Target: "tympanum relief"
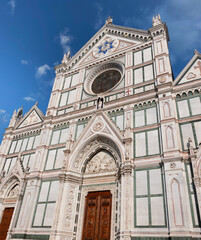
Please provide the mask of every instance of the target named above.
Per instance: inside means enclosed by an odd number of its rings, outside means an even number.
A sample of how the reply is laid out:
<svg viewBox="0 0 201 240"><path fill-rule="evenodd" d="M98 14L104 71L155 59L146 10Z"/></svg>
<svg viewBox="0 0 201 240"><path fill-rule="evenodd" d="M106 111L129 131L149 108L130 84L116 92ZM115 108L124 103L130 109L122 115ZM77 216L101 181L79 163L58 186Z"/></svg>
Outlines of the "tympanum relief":
<svg viewBox="0 0 201 240"><path fill-rule="evenodd" d="M95 155L88 163L86 167L86 169L85 173L105 172L111 171L115 171L116 167L114 159L108 153L104 151L101 151Z"/></svg>

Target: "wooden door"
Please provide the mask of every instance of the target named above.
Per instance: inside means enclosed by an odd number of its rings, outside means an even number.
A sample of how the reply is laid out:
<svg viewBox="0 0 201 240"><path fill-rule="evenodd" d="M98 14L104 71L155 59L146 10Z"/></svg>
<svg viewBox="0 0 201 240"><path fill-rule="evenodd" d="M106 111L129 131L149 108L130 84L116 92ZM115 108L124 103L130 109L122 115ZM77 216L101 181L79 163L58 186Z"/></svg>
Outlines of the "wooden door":
<svg viewBox="0 0 201 240"><path fill-rule="evenodd" d="M5 240L7 236L7 233L9 228L13 213L14 209L15 208L5 208L5 210L4 210L0 225L0 238L1 240Z"/></svg>
<svg viewBox="0 0 201 240"><path fill-rule="evenodd" d="M110 191L106 191L102 192L92 192L87 194L85 205L85 212L83 229L82 240L110 240L111 217L111 213L112 197Z"/></svg>

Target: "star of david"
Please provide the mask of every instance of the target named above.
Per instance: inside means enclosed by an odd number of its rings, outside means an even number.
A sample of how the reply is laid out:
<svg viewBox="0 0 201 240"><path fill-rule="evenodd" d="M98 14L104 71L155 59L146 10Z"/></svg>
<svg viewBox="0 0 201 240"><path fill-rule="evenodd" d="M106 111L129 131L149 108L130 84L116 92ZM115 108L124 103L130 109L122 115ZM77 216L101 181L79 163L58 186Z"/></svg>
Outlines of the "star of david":
<svg viewBox="0 0 201 240"><path fill-rule="evenodd" d="M110 42L107 41L102 45L98 47L99 51L98 50L98 55L100 53L104 53L104 54L110 49L114 48L112 44L113 44L114 40Z"/></svg>

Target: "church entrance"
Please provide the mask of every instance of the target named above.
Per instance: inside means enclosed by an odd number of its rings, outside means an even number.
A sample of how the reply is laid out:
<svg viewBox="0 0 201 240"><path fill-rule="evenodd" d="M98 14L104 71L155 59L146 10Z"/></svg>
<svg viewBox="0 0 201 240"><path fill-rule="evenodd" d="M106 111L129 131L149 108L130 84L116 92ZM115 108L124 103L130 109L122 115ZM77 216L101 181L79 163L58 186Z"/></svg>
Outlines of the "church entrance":
<svg viewBox="0 0 201 240"><path fill-rule="evenodd" d="M8 228L9 228L13 213L14 209L15 208L10 207L12 208L5 208L5 210L4 210L0 225L0 238L1 240L5 240L7 236Z"/></svg>
<svg viewBox="0 0 201 240"><path fill-rule="evenodd" d="M112 196L110 192L111 191L103 191L99 192L90 192L86 197L85 207L84 222L83 229L82 240L110 240L111 217Z"/></svg>

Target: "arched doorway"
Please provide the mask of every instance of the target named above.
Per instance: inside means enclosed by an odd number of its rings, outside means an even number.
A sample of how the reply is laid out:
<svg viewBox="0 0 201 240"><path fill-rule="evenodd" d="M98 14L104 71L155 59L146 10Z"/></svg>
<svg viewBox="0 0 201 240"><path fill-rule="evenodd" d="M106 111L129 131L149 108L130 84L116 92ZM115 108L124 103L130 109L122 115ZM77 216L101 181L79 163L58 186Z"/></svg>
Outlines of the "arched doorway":
<svg viewBox="0 0 201 240"><path fill-rule="evenodd" d="M118 213L118 192L119 184L117 175L118 171L119 161L118 156L111 148L105 147L100 144L99 148L96 149L96 151L92 151L89 158L85 162L83 169L83 180L82 187L80 192L81 196L80 203L80 207L78 225L78 239L86 240L94 240L103 239L108 240L115 239L115 229L117 229L117 221L115 221L115 217Z"/></svg>
<svg viewBox="0 0 201 240"><path fill-rule="evenodd" d="M18 179L14 178L11 178L4 186L4 187L1 191L1 208L0 227L0 239L2 240L6 240L8 230L10 226L14 211L16 203L18 198L19 188L19 183Z"/></svg>

